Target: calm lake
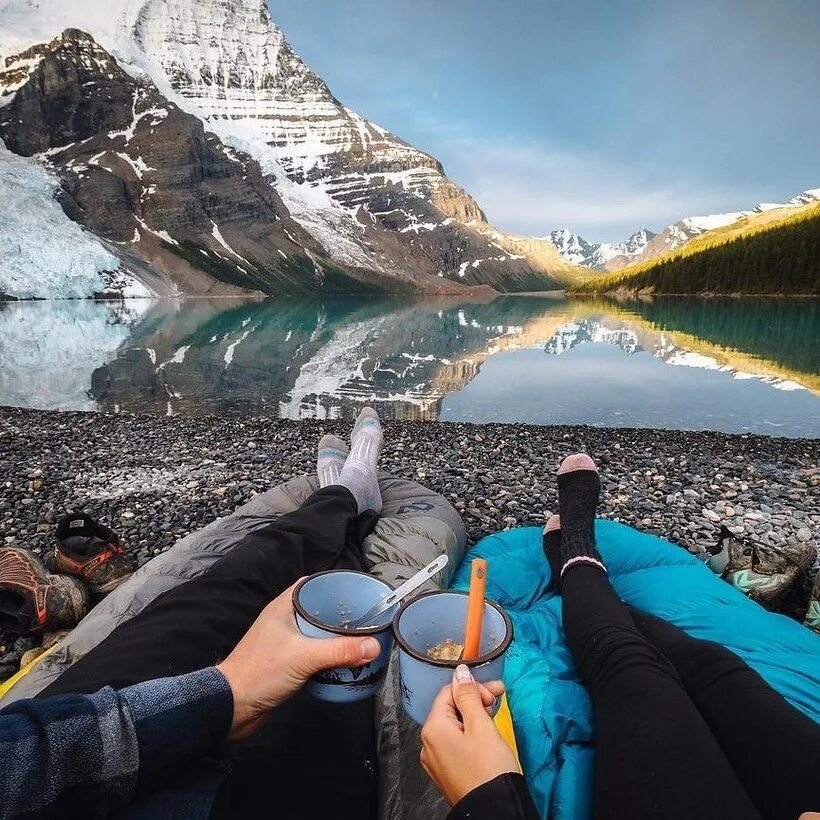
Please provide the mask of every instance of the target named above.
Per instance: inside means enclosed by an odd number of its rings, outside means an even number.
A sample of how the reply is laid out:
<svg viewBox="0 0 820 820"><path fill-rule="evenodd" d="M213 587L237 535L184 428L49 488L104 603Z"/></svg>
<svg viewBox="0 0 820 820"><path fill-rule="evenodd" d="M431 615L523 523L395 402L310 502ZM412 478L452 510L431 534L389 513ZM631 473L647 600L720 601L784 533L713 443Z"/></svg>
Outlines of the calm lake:
<svg viewBox="0 0 820 820"><path fill-rule="evenodd" d="M809 299L702 299L670 298L624 303L609 301L521 296L488 301L385 299L131 301L123 304L82 301L0 303L0 404L30 407L177 414L267 415L297 419L352 417L363 404L373 404L385 418L490 421L698 429L815 437L820 435L820 302Z"/></svg>

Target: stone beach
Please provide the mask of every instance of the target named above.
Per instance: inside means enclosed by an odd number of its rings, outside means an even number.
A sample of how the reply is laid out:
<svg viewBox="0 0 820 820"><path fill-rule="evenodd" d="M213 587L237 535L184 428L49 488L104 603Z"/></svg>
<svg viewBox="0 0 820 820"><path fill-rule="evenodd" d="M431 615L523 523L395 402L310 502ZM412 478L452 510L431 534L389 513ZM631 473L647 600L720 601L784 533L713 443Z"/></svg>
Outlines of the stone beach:
<svg viewBox="0 0 820 820"><path fill-rule="evenodd" d="M471 544L490 532L518 526L541 525L558 508L554 474L563 456L582 449L594 456L602 473L602 498L599 514L662 536L697 554L716 542L721 524L750 541L777 546L800 540L818 545L820 533L820 441L700 432L493 424L386 422L382 468L396 475L423 483L447 497L465 518ZM51 548L53 526L65 509L83 508L119 533L139 565L170 547L179 538L232 511L255 494L302 473L315 471L315 446L324 432L347 436L352 424L338 421L287 421L268 418L162 417L0 408L0 546L21 546L45 556ZM36 642L0 634L0 681L16 671L21 654Z"/></svg>

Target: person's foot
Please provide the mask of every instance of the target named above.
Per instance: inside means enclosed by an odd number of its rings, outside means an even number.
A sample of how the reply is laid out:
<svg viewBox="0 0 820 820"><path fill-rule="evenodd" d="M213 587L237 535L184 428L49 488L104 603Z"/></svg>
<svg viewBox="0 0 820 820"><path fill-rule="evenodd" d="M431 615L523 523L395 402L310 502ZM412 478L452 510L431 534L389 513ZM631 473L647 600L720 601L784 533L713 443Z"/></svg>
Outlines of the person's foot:
<svg viewBox="0 0 820 820"><path fill-rule="evenodd" d="M0 550L0 629L18 634L35 634L74 627L87 612L89 605L88 593L84 585L78 580L69 576L49 574L39 558L27 550L9 547Z"/></svg>
<svg viewBox="0 0 820 820"><path fill-rule="evenodd" d="M560 568L559 579L572 567L578 565L591 565L606 571L595 545L594 524L600 489L600 481L597 468L593 460L587 454L574 454L565 458L559 468L557 479L559 494L560 532Z"/></svg>
<svg viewBox="0 0 820 820"><path fill-rule="evenodd" d="M334 435L326 435L319 441L317 457L317 473L320 487L324 488L330 485L338 483L340 472L349 453L349 449L346 443L340 438Z"/></svg>
<svg viewBox="0 0 820 820"><path fill-rule="evenodd" d="M86 513L69 513L60 519L55 530L57 545L47 567L53 572L74 576L85 582L97 595L105 595L129 578L134 572L133 562L126 554L118 536L110 529L99 523Z"/></svg>
<svg viewBox="0 0 820 820"><path fill-rule="evenodd" d="M377 477L377 465L383 441L383 434L377 413L373 408L365 407L360 413L355 423L351 436L351 450L341 469L337 483L349 489L356 499L360 513L369 510L379 513L382 508L382 500Z"/></svg>
<svg viewBox="0 0 820 820"><path fill-rule="evenodd" d="M544 552L551 569L551 584L557 594L560 590L560 574L562 566L561 549L560 515L553 515L548 520L544 529L543 546Z"/></svg>

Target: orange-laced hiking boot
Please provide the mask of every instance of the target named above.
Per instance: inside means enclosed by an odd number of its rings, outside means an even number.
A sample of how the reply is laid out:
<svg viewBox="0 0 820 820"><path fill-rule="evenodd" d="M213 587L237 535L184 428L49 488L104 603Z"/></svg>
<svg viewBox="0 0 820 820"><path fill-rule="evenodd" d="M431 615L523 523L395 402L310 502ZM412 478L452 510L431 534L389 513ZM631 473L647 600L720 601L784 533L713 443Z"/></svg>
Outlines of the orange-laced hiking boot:
<svg viewBox="0 0 820 820"><path fill-rule="evenodd" d="M85 582L93 592L99 595L107 594L132 575L134 570L133 562L126 554L118 536L106 526L98 523L87 513L70 513L60 518L55 531L57 545L48 566L51 571L75 576Z"/></svg>
<svg viewBox="0 0 820 820"><path fill-rule="evenodd" d="M88 611L89 597L85 586L75 578L50 574L36 555L24 549L8 547L0 550L0 629L18 634L35 634L74 627Z"/></svg>

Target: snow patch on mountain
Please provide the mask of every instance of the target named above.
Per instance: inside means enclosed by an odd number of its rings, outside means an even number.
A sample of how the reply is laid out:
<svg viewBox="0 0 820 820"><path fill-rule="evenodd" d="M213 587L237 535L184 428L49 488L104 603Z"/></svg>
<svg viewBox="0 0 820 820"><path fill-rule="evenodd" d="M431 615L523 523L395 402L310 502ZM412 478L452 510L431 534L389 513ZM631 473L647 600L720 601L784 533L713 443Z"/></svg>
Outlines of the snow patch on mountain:
<svg viewBox="0 0 820 820"><path fill-rule="evenodd" d="M0 293L19 298L83 298L105 290L108 283L102 272L118 270L119 262L99 241L66 216L55 197L59 184L36 161L10 153L0 139Z"/></svg>
<svg viewBox="0 0 820 820"><path fill-rule="evenodd" d="M593 245L585 240L577 234L567 229L560 229L551 231L549 238L555 246L563 258L574 264L582 265L586 265L592 253Z"/></svg>
<svg viewBox="0 0 820 820"><path fill-rule="evenodd" d="M365 268L380 268L379 261L374 254L368 253L361 243L362 228L350 214L331 199L324 187L294 182L288 177L279 161L278 153L244 124L214 120L208 127L229 147L248 154L256 159L264 173L269 174L275 182L276 189L287 206L291 216L321 244L327 253L342 262Z"/></svg>

